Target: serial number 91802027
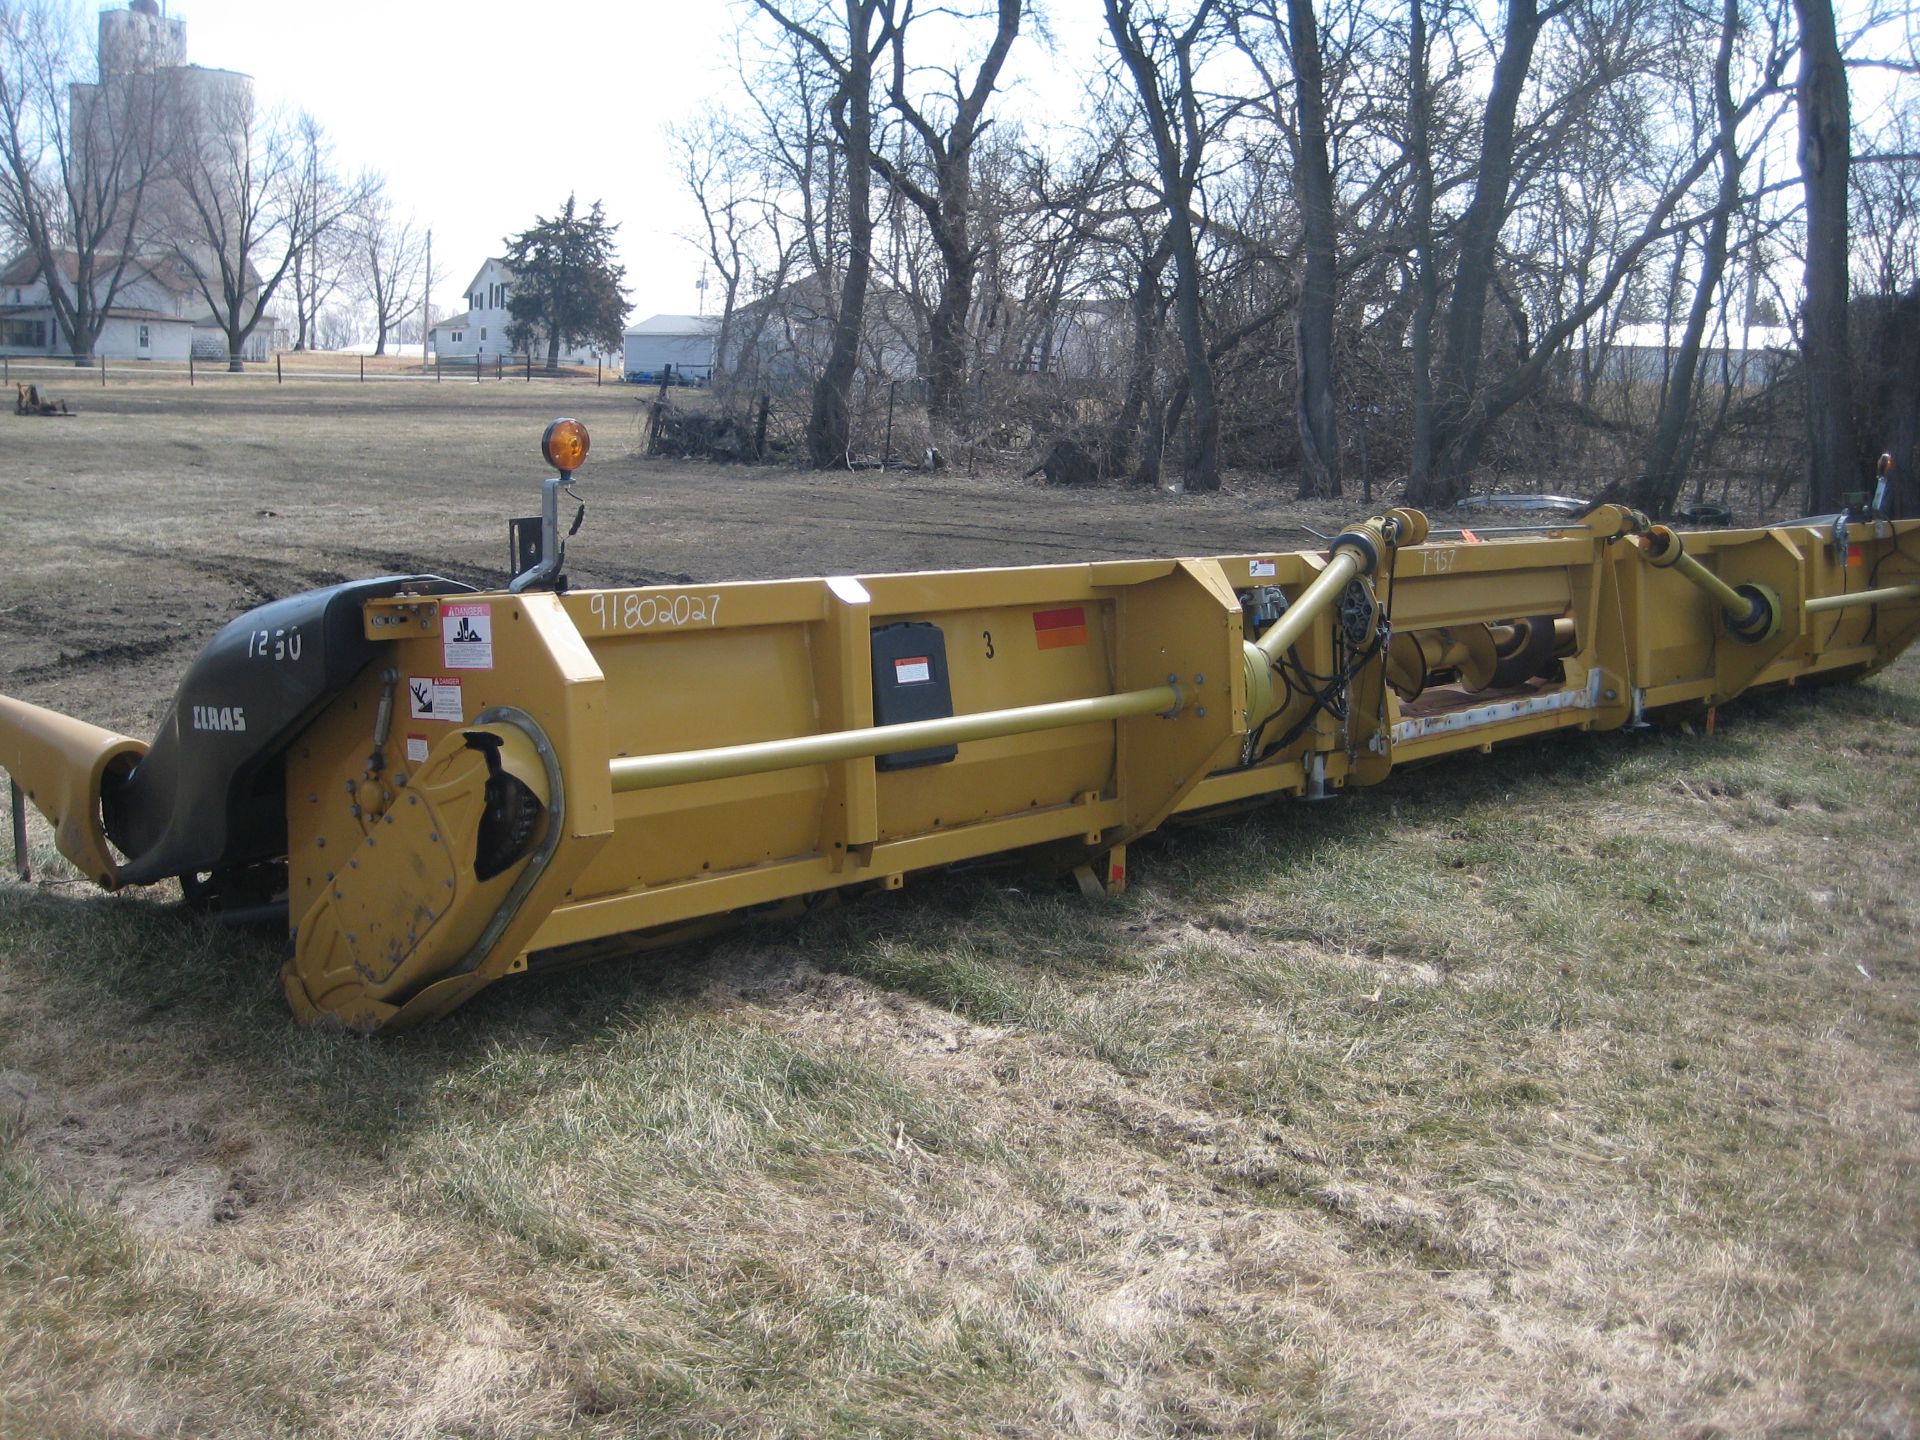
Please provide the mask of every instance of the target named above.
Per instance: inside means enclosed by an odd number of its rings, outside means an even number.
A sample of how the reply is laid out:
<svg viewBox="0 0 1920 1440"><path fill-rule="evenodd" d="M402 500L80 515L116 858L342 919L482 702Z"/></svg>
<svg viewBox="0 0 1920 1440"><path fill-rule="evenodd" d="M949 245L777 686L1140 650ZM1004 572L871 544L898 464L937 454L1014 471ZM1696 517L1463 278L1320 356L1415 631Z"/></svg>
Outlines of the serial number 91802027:
<svg viewBox="0 0 1920 1440"><path fill-rule="evenodd" d="M604 632L717 625L721 596L716 593L703 594L684 592L671 595L650 595L635 591L621 592L596 592L590 598L589 607Z"/></svg>

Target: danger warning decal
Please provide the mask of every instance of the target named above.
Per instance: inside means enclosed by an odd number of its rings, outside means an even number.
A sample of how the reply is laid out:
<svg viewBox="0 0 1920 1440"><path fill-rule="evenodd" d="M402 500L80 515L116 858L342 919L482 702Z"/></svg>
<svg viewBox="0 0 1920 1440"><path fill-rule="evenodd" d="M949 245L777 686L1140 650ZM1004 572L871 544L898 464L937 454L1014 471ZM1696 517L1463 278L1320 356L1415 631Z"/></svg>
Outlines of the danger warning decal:
<svg viewBox="0 0 1920 1440"><path fill-rule="evenodd" d="M1084 607L1073 607L1032 612L1037 646L1042 650L1081 645L1088 643L1088 632Z"/></svg>
<svg viewBox="0 0 1920 1440"><path fill-rule="evenodd" d="M895 671L895 680L897 684L908 684L931 683L929 658L925 657L898 658L894 661Z"/></svg>
<svg viewBox="0 0 1920 1440"><path fill-rule="evenodd" d="M462 723L463 719L462 696L462 681L457 677L431 677L413 676L408 679L410 718Z"/></svg>
<svg viewBox="0 0 1920 1440"><path fill-rule="evenodd" d="M441 631L445 666L450 669L492 669L493 663L491 605L484 604L443 604L441 608Z"/></svg>

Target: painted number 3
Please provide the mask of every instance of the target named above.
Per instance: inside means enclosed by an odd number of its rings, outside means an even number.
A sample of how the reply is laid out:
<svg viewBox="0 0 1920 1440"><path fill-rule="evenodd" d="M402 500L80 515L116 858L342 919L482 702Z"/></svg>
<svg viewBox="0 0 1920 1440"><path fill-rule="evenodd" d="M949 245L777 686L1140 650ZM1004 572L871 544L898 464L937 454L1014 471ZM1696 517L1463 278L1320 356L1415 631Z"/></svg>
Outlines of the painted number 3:
<svg viewBox="0 0 1920 1440"><path fill-rule="evenodd" d="M995 658L995 650L992 636L990 631L983 631L982 634L985 645L985 658L990 659Z"/></svg>

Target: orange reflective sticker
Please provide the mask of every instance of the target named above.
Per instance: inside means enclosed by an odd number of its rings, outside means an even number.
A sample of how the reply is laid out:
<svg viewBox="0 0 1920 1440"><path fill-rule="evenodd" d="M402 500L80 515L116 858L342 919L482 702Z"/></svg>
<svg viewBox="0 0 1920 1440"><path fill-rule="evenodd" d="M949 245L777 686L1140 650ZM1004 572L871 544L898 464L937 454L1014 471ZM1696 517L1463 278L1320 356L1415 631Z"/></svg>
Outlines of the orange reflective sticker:
<svg viewBox="0 0 1920 1440"><path fill-rule="evenodd" d="M1033 612L1037 648L1043 650L1086 644L1089 639L1084 607L1077 606L1065 608Z"/></svg>

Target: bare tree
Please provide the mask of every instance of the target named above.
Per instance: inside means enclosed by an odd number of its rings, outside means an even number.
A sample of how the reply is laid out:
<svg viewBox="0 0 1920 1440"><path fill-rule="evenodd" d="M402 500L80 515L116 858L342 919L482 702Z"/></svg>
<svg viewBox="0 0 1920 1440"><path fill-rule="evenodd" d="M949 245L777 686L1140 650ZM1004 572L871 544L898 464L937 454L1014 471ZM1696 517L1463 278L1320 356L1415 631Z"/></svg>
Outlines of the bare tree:
<svg viewBox="0 0 1920 1440"><path fill-rule="evenodd" d="M149 199L165 160L174 111L172 82L167 70L135 56L116 73L106 74L79 33L75 9L56 0L0 0L0 221L31 251L46 285L54 321L76 365L86 365L124 284L144 270L136 255L148 218Z"/></svg>
<svg viewBox="0 0 1920 1440"><path fill-rule="evenodd" d="M388 197L383 192L370 197L341 229L348 239L357 276L357 290L375 325L377 356L386 354L387 341L398 325L418 310L424 292L425 232L409 217L397 216Z"/></svg>
<svg viewBox="0 0 1920 1440"><path fill-rule="evenodd" d="M695 121L668 131L680 175L702 218L699 234L687 237L719 279L720 305L714 332L714 386L725 385L725 368L736 352L734 322L737 309L755 294L770 294L784 282L791 252L781 242L781 216L776 196L774 168L733 116L710 110Z"/></svg>
<svg viewBox="0 0 1920 1440"><path fill-rule="evenodd" d="M322 310L315 319L312 332L314 348L322 350L337 351L354 344L359 334L360 319L352 306L334 305Z"/></svg>
<svg viewBox="0 0 1920 1440"><path fill-rule="evenodd" d="M1542 26L1567 7L1563 0L1542 11L1535 0L1507 0L1501 47L1489 82L1479 134L1473 192L1462 222L1436 390L1435 445L1441 449L1447 469L1441 495L1408 493L1415 504L1451 498L1465 459L1461 442L1471 433L1481 365L1488 294L1493 284L1500 229L1511 209L1517 114Z"/></svg>
<svg viewBox="0 0 1920 1440"><path fill-rule="evenodd" d="M1656 244L1702 222L1682 209L1720 154L1717 124L1694 136L1676 132L1661 112L1696 62L1674 57L1674 35L1653 23L1658 12L1636 0L1564 0L1543 11L1530 0L1512 0L1493 72L1472 136L1471 196L1457 229L1442 351L1434 364L1427 455L1415 457L1408 498L1418 504L1447 504L1460 493L1500 420L1547 386L1566 345L1615 301ZM1568 17L1547 74L1521 122L1532 52L1548 19ZM1727 123L1741 125L1772 91L1776 71L1758 75ZM1497 346L1489 343L1489 318L1501 320Z"/></svg>
<svg viewBox="0 0 1920 1440"><path fill-rule="evenodd" d="M985 110L1020 26L1023 0L996 0L994 35L970 82L963 84L958 66L940 69L948 91L936 98L943 113L936 119L933 104L916 96L910 88L907 53L911 1L892 31L891 106L924 149L925 184L914 166L893 162L876 150L873 165L883 178L923 215L940 263L939 295L929 319L927 343L928 406L934 418L948 421L958 416L964 391L967 330L979 258L970 230L973 219L973 152L986 124Z"/></svg>
<svg viewBox="0 0 1920 1440"><path fill-rule="evenodd" d="M1693 297L1639 481L1633 492L1635 503L1661 519L1670 512L1689 469L1692 446L1689 436L1700 356L1708 326L1714 318L1727 262L1733 221L1743 202L1742 161L1738 132L1739 111L1732 89L1732 68L1736 37L1740 28L1739 0L1723 0L1720 35L1712 70L1712 110L1720 169L1718 194L1708 219L1693 290Z"/></svg>
<svg viewBox="0 0 1920 1440"><path fill-rule="evenodd" d="M336 224L313 230L294 251L288 284L295 310L294 350L301 351L319 343L314 333L319 313L347 283L356 253L346 225ZM315 117L303 111L296 121L300 162L294 184L303 191L302 209L317 214L338 205L342 188L348 183L333 166L330 144ZM378 177L364 177L356 210L375 203L383 188Z"/></svg>
<svg viewBox="0 0 1920 1440"><path fill-rule="evenodd" d="M840 0L839 13L825 0L779 6L771 0L756 0L756 5L824 66L835 84L828 108L844 161L846 255L825 365L815 383L806 437L810 462L816 470L845 466L851 446L851 395L857 369L873 256L871 173L873 166L873 79L875 67L891 43L894 23L894 0Z"/></svg>
<svg viewBox="0 0 1920 1440"><path fill-rule="evenodd" d="M1193 216L1209 128L1204 117L1195 76L1209 36L1214 0L1200 0L1184 23L1177 26L1163 13L1138 11L1135 0L1104 0L1108 29L1131 78L1152 143L1174 274L1174 315L1186 363L1186 386L1192 406L1184 464L1184 483L1188 489L1207 491L1219 488L1219 416L1204 324L1201 266Z"/></svg>
<svg viewBox="0 0 1920 1440"><path fill-rule="evenodd" d="M229 370L241 371L245 346L298 257L345 219L363 200L372 182L334 183L324 177L324 136L308 117L260 116L249 83L204 88L188 106L180 142L174 148L171 171L183 196L190 227L179 246L180 255L227 340Z"/></svg>
<svg viewBox="0 0 1920 1440"><path fill-rule="evenodd" d="M1229 20L1241 49L1261 76L1271 110L1287 138L1292 162L1291 186L1299 208L1303 263L1294 314L1295 410L1301 449L1299 497L1336 497L1341 491L1341 466L1334 372L1335 324L1337 303L1338 237L1334 183L1329 146L1328 108L1320 29L1311 0L1286 0L1284 18L1273 3L1251 4L1229 12ZM1249 27L1256 18L1280 41L1291 63L1291 84L1276 73ZM1291 107L1282 97L1291 90Z"/></svg>

